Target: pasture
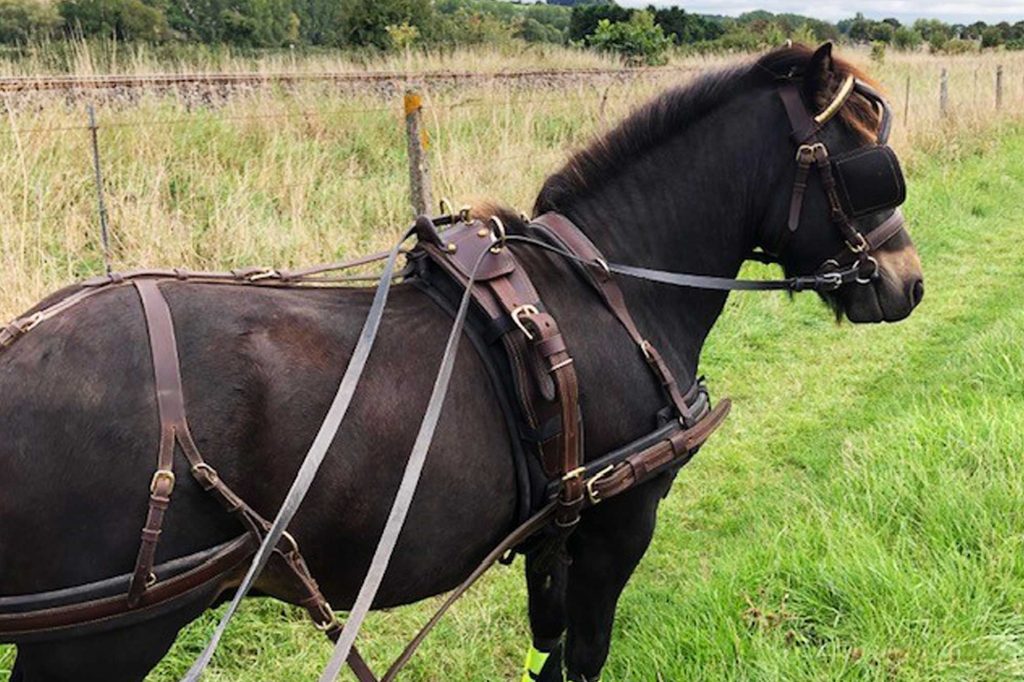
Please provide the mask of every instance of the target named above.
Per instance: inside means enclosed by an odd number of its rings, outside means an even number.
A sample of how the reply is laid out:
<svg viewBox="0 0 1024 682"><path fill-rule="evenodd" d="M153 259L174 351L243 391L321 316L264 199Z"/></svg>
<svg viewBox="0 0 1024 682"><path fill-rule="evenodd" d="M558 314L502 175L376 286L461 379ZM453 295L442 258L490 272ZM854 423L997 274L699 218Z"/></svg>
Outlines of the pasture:
<svg viewBox="0 0 1024 682"><path fill-rule="evenodd" d="M905 211L925 267L926 300L910 319L896 326L839 326L813 295L733 295L706 348L702 366L715 396L735 399L734 415L681 475L662 508L655 542L621 600L606 680L1003 680L1024 677L1024 353L1018 336L1024 325L1024 255L1019 228L1024 218L1024 125L1013 119L1024 101L1024 60L1006 55L948 59L891 56L883 66L863 65L888 88L900 118L905 78L913 76L909 123L897 120L896 144L906 164L910 194ZM253 264L299 265L367 252L389 243L410 219L400 103L371 93L339 95L324 85L238 95L209 107L166 94L99 104L100 136L117 268L154 265L219 268ZM448 90L429 94L426 112L436 195L462 203L489 197L528 210L541 181L570 152L653 92L689 74L667 68L662 74L606 87ZM9 102L0 137L0 253L6 272L0 283L0 317L6 320L61 283L101 271L89 150L81 105L53 99ZM520 561L487 577L447 618L401 678L411 680L516 679L528 638ZM226 681L314 679L330 649L295 608L253 600L234 623L208 679ZM371 616L361 650L377 665L394 657L435 604L430 602ZM151 680L177 680L200 650L216 619L210 614L190 626ZM1007 89L1002 113L992 111L991 82L997 62L1006 65ZM951 70L952 116L938 117L938 69ZM13 649L0 646L0 676L13 663ZM746 275L771 274L766 266L749 266Z"/></svg>

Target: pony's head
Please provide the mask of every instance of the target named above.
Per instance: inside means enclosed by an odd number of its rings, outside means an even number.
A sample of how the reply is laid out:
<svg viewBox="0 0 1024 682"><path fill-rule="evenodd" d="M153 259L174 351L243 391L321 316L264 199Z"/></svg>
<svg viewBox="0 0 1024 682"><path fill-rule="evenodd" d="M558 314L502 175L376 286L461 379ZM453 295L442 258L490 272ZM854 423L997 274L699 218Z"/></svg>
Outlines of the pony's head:
<svg viewBox="0 0 1024 682"><path fill-rule="evenodd" d="M762 57L754 66L778 83L780 116L789 123L794 158L783 164L784 171L775 178L771 201L757 236L759 245L781 263L789 274L798 275L827 272L857 271L833 290L821 294L837 313L855 322L897 321L907 317L923 297L923 277L917 252L903 225L899 207L906 195L897 157L887 145L890 121L888 108L869 79L850 64L833 56L830 43L813 50L800 46L779 50Z"/></svg>

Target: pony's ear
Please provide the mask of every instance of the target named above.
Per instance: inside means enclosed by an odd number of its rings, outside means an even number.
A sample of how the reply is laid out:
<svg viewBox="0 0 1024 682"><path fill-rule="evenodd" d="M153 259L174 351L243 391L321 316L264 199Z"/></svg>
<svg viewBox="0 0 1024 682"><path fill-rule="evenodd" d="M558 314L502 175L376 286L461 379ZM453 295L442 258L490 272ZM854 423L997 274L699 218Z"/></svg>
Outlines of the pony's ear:
<svg viewBox="0 0 1024 682"><path fill-rule="evenodd" d="M834 62L832 56L832 50L833 46L831 42L824 42L814 53L809 61L804 74L803 83L803 94L808 102L815 103L821 93L827 91L834 74Z"/></svg>

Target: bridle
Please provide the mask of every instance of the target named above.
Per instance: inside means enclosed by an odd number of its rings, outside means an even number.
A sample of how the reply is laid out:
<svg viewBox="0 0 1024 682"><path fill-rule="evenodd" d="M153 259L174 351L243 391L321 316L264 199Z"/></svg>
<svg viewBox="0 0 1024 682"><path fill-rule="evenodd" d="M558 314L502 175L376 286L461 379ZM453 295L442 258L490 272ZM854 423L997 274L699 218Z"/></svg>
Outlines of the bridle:
<svg viewBox="0 0 1024 682"><path fill-rule="evenodd" d="M846 283L869 284L878 277L878 261L871 255L904 229L905 222L899 208L906 196L905 184L896 155L888 145L893 113L884 98L871 86L848 74L828 107L813 116L805 104L796 81L788 79L778 90L792 128L791 138L797 146L796 161L797 165L786 229L780 231L773 248L767 260L776 258L799 227L811 168L816 168L827 199L831 221L841 232L845 246L839 253L823 262L816 273L831 278L836 288ZM860 94L878 109L880 121L875 143L833 157L820 134L826 124L839 113L854 93ZM854 219L891 208L891 214L868 233L861 233L854 224Z"/></svg>

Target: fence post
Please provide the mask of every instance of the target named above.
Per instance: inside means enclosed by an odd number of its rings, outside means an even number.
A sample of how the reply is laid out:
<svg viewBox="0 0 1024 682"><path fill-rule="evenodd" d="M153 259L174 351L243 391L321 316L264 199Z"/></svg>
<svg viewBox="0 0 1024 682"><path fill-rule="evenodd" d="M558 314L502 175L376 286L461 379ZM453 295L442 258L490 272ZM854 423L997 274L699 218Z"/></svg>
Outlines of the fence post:
<svg viewBox="0 0 1024 682"><path fill-rule="evenodd" d="M418 90L410 89L405 92L404 101L410 180L411 203L416 216L426 214L432 205L432 192L426 151L427 138L422 119L422 97Z"/></svg>
<svg viewBox="0 0 1024 682"><path fill-rule="evenodd" d="M112 271L109 237L108 214L104 194L104 185L101 167L98 137L98 127L93 106L90 102L87 108L93 160L94 177L96 188L100 221L102 247L106 274L110 275Z"/></svg>
<svg viewBox="0 0 1024 682"><path fill-rule="evenodd" d="M911 76L908 74L906 78L903 123L906 128L909 124L909 108L911 89Z"/></svg>
<svg viewBox="0 0 1024 682"><path fill-rule="evenodd" d="M996 71L996 106L997 110L1002 108L1003 100L1003 66L998 64Z"/></svg>
<svg viewBox="0 0 1024 682"><path fill-rule="evenodd" d="M941 69L940 84L940 112L942 117L945 118L948 116L948 73L946 68Z"/></svg>

